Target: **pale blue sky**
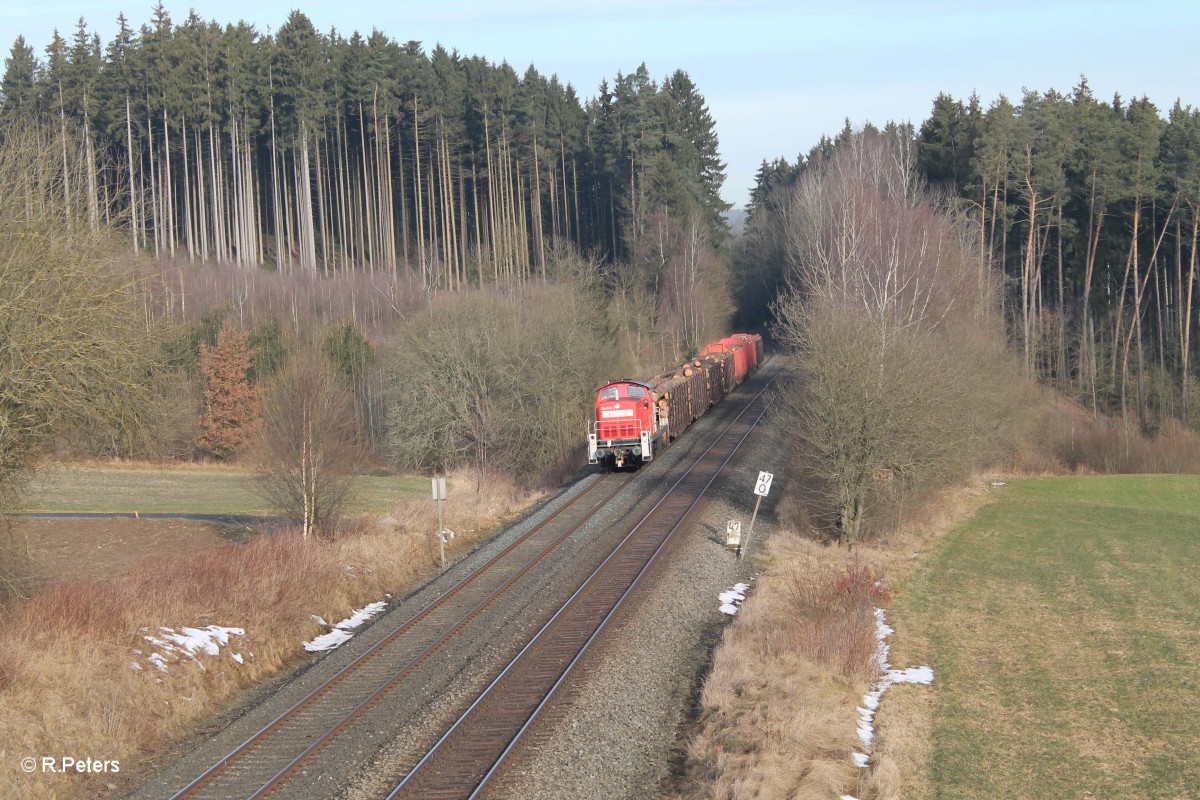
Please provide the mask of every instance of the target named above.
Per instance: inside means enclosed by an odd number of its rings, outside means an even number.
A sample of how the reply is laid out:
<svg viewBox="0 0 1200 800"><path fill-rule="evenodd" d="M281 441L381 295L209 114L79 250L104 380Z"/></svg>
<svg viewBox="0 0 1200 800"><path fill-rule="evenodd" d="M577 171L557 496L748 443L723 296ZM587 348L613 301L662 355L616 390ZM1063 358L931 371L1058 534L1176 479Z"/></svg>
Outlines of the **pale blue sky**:
<svg viewBox="0 0 1200 800"><path fill-rule="evenodd" d="M581 98L593 97L601 80L646 64L656 81L682 67L710 103L728 170L724 198L742 206L761 160L806 153L823 133L835 134L845 122L908 120L920 125L939 90L965 100L974 89L987 106L1002 93L1018 100L1023 88L1070 90L1084 73L1097 97L1148 95L1165 113L1178 97L1185 105L1200 106L1200 4L1193 0L1011 0L992 2L849 0L819 3L772 0L615 0L587 5L551 0L438 0L384 2L169 0L163 3L177 23L193 6L202 17L224 23L244 19L263 31L280 26L292 8L300 8L321 31L369 32L374 26L398 41L418 40L509 63L521 73L529 64L574 85ZM0 45L5 56L19 33L41 53L55 27L68 38L81 15L106 43L122 10L135 29L149 20L154 3L123 0L0 0Z"/></svg>

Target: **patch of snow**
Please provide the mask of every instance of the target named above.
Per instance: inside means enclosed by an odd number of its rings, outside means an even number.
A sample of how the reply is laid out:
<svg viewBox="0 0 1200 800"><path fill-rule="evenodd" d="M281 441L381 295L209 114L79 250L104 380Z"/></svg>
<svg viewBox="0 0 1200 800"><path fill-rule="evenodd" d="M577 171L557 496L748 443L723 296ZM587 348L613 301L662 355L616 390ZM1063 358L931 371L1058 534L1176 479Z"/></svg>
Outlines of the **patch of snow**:
<svg viewBox="0 0 1200 800"><path fill-rule="evenodd" d="M935 675L930 666L912 667L902 670L892 669L888 659L890 647L885 640L895 631L887 624L884 609L875 608L877 648L875 658L882 673L880 678L868 694L863 697L861 706L857 709L860 719L856 729L866 753L854 752L852 756L855 765L861 768L868 767L870 760L870 751L874 736L873 720L883 694L890 686L900 683L931 684Z"/></svg>
<svg viewBox="0 0 1200 800"><path fill-rule="evenodd" d="M143 639L153 645L155 651L145 659L160 671L166 672L170 664L176 663L185 658L192 659L201 669L205 669L204 665L197 657L197 653L214 656L218 655L221 647L228 645L231 637L245 635L244 628L210 625L204 628L182 627L177 631L173 628L161 627L156 631L156 635L150 633L148 628L142 629ZM134 649L133 653L138 656L142 655L142 651Z"/></svg>
<svg viewBox="0 0 1200 800"><path fill-rule="evenodd" d="M324 627L329 627L328 623L319 615L310 615L311 619L321 626Z"/></svg>
<svg viewBox="0 0 1200 800"><path fill-rule="evenodd" d="M340 629L336 628L328 633L318 636L313 640L308 642L304 642L303 646L306 651L313 652L325 651L333 649L352 638L353 634Z"/></svg>
<svg viewBox="0 0 1200 800"><path fill-rule="evenodd" d="M143 671L143 667L138 663L135 661L131 662L131 668L132 668L136 670Z"/></svg>
<svg viewBox="0 0 1200 800"><path fill-rule="evenodd" d="M1000 488L1008 486L1008 483L1003 481L994 481L990 483L992 487Z"/></svg>
<svg viewBox="0 0 1200 800"><path fill-rule="evenodd" d="M310 641L303 643L304 650L311 652L316 652L334 649L351 638L353 634L349 632L359 627L386 609L387 601L379 601L370 604L361 609L355 610L351 616L335 624L329 632L321 635ZM313 615L313 619L320 622L324 627L330 627L322 618Z"/></svg>
<svg viewBox="0 0 1200 800"><path fill-rule="evenodd" d="M921 684L928 685L932 684L934 676L932 668L928 666L923 666L919 667L911 667L904 670L890 670L888 674L892 679L892 684L906 683Z"/></svg>
<svg viewBox="0 0 1200 800"><path fill-rule="evenodd" d="M230 656L233 660L239 664L244 664L244 658L238 653L235 652L230 654Z"/></svg>
<svg viewBox="0 0 1200 800"><path fill-rule="evenodd" d="M168 628L160 629L169 641L175 643L178 647L191 653L201 651L209 655L218 655L221 646L227 645L231 635L244 636L244 629L210 625L203 629L184 627L177 633Z"/></svg>
<svg viewBox="0 0 1200 800"><path fill-rule="evenodd" d="M378 601L355 611L352 616L336 624L334 628L345 630L351 630L360 626L381 612L386 608L386 601Z"/></svg>
<svg viewBox="0 0 1200 800"><path fill-rule="evenodd" d="M738 612L741 602L745 600L745 592L749 589L749 585L744 583L738 583L730 590L719 593L718 598L721 603L719 608L720 612L729 615L734 615Z"/></svg>

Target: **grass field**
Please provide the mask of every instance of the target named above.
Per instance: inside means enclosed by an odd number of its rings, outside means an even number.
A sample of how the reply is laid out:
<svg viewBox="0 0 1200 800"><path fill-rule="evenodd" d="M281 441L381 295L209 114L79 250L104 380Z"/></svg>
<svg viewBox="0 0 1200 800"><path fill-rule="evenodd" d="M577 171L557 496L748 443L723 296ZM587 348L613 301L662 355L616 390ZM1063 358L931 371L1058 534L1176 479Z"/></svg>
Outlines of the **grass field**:
<svg viewBox="0 0 1200 800"><path fill-rule="evenodd" d="M902 591L892 610L898 631L910 630L926 643L936 672L931 775L934 796L944 798L1200 798L1200 524L1200 476L1135 476L1027 479L1014 482L967 525L947 535Z"/></svg>
<svg viewBox="0 0 1200 800"><path fill-rule="evenodd" d="M31 487L27 510L37 512L142 512L237 514L270 514L270 508L251 491L251 472L234 468L185 466L159 468L135 465L73 465L47 468L38 473ZM348 509L350 513L391 513L397 500L411 500L429 491L428 479L390 476L363 476L357 479L357 496Z"/></svg>

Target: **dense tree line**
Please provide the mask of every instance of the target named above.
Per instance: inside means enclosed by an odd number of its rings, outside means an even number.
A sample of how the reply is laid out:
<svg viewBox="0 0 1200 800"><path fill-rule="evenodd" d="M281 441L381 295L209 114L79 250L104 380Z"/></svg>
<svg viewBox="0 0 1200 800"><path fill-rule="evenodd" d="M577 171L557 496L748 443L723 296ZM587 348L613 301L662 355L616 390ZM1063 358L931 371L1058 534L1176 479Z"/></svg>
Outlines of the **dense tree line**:
<svg viewBox="0 0 1200 800"><path fill-rule="evenodd" d="M132 234L133 248L160 256L278 267L283 272L329 272L351 267L372 271L415 270L428 289L521 280L545 271L548 250L557 240L617 260L629 260L658 213L680 222L700 218L708 241L718 244L726 234L719 191L723 175L712 118L687 74L679 70L658 84L643 67L601 84L598 97L582 102L572 87L530 68L521 76L510 66L436 47L427 54L418 42L399 43L374 30L369 36L321 33L297 10L273 34L264 34L244 23L222 27L192 14L176 25L160 3L149 22L136 31L122 15L114 40L103 45L82 19L69 41L56 32L42 59L20 36L12 46L0 87L0 133L38 120L56 125L77 144L88 167L81 181L62 190L85 198L90 221L117 224Z"/></svg>
<svg viewBox="0 0 1200 800"><path fill-rule="evenodd" d="M0 487L17 489L43 454L252 460L265 434L268 454L302 453L298 463L275 467L274 496L301 499L305 528L324 529L329 502L309 480L343 452L416 470L474 466L481 480L498 464L515 465L530 480L576 463L590 389L625 366L635 373L676 361L722 330L729 311L720 161L713 121L699 92L682 70L657 83L643 66L602 85L590 101L553 78L414 42L319 31L298 11L268 36L245 24L221 26L192 14L176 25L161 5L137 31L123 18L106 46L81 20L69 41L56 34L41 58L18 36L0 78L0 161L23 165L0 175L0 191L15 226L45 220L48 241L83 242L78 248L36 248L34 238L13 239L21 270L62 273L61 288L104 329L78 335L107 336L129 352L103 381L72 372L70 334L38 360L33 385L60 408L73 392L90 392L87 416L51 413L15 396L1 422ZM105 244L90 296L80 260L94 241ZM5 326L38 326L35 306L6 305ZM431 319L452 327L480 349L458 353L453 336L428 337ZM316 428L349 433L350 443L309 437ZM414 367L430 392L413 394ZM306 424L324 413L338 423Z"/></svg>
<svg viewBox="0 0 1200 800"><path fill-rule="evenodd" d="M1100 101L1084 80L1069 93L1028 91L1017 104L1002 96L985 109L976 95L964 102L942 93L921 127L888 126L915 141L916 174L951 196L976 223L980 271L1002 280L1004 309L1011 339L1021 353L1027 372L1072 389L1096 411L1118 411L1152 429L1163 416L1187 417L1196 399L1195 285L1200 226L1200 112L1176 102L1165 117L1149 99ZM777 221L799 176L824 161L850 138L849 127L835 138L823 140L806 156L763 163L749 207L750 224L742 259L746 275L741 296L762 306L763 286L777 285L783 245Z"/></svg>

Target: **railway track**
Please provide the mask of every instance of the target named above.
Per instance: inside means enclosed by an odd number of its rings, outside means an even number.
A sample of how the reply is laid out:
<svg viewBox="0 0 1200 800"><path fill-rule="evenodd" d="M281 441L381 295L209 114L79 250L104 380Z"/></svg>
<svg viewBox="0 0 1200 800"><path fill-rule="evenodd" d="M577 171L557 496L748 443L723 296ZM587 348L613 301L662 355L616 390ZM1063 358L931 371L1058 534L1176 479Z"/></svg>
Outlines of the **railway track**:
<svg viewBox="0 0 1200 800"><path fill-rule="evenodd" d="M632 480L629 475L609 474L598 479L352 661L172 794L172 799L221 797L262 798L287 785L289 795L301 788L288 781L334 741L476 619L492 601L508 592L610 501ZM545 633L559 619L574 618L575 609L591 609L593 637L625 595L613 601L612 590L602 589L597 574L640 574L671 533L667 531L658 546L648 550L647 535L672 514L684 517L719 471L719 465L708 474L720 451L729 449L721 464L726 463L750 429L739 432L753 414L744 409L738 419L676 484L553 619L522 655L533 649L565 653L566 643L548 647ZM395 796L467 796L452 788L449 795L428 794L423 788L414 795L413 775L428 774L428 765L412 771ZM511 665L502 672L510 682L525 668ZM456 722L444 740L458 730L467 730ZM588 646L584 642L570 663Z"/></svg>
<svg viewBox="0 0 1200 800"><path fill-rule="evenodd" d="M600 478L397 628L171 796L173 800L215 797L266 797L310 759L475 618L480 611L532 569L628 484L631 476L611 474Z"/></svg>
<svg viewBox="0 0 1200 800"><path fill-rule="evenodd" d="M765 413L767 402L763 388L706 451L634 527L609 556L396 786L386 799L417 798L473 798L479 796L575 666L655 562L660 553Z"/></svg>

